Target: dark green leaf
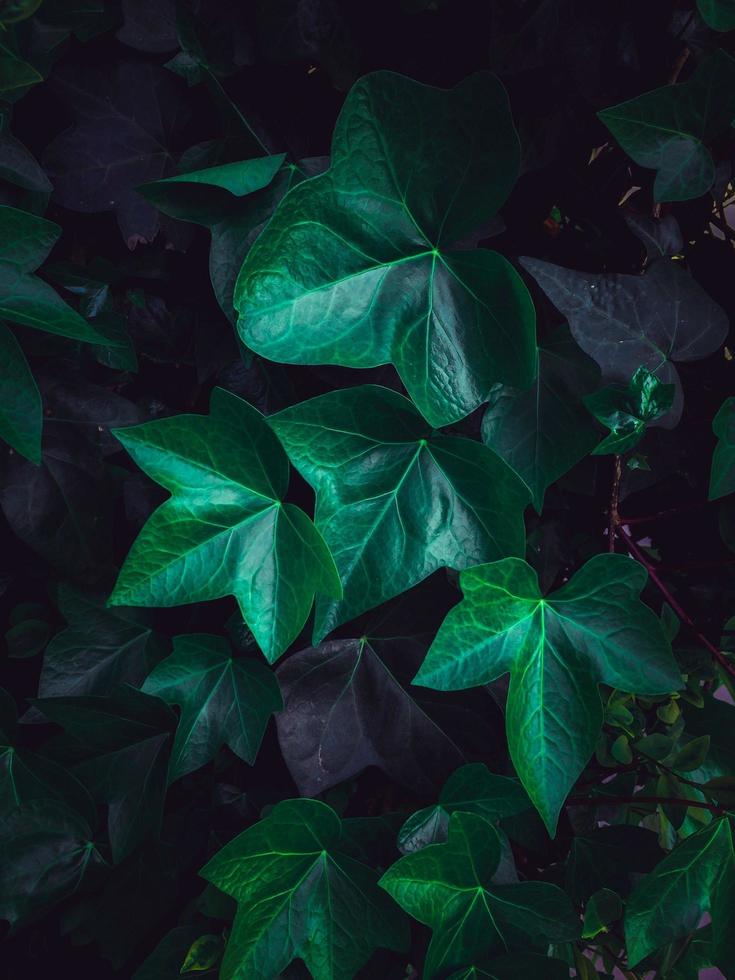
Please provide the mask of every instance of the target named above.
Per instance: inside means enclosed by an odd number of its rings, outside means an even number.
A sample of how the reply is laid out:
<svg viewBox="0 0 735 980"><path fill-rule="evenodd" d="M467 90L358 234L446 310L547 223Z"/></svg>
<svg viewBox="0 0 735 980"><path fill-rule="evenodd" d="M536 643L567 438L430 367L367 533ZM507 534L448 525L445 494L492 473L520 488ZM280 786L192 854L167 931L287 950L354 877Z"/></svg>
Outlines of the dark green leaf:
<svg viewBox="0 0 735 980"><path fill-rule="evenodd" d="M589 899L585 907L582 939L592 939L602 932L607 932L609 924L620 918L623 913L623 905L619 895L610 889L603 888L593 894Z"/></svg>
<svg viewBox="0 0 735 980"><path fill-rule="evenodd" d="M495 885L490 882L500 860L500 840L492 825L475 814L456 812L450 818L447 843L431 845L402 858L382 876L380 883L412 916L432 929L433 934L426 958L423 977L429 980L465 963L480 961L494 951L508 951L514 948L543 947L548 943L576 939L579 934L579 921L568 899L557 886L541 882Z"/></svg>
<svg viewBox="0 0 735 980"><path fill-rule="evenodd" d="M511 679L505 716L510 755L524 786L552 834L567 793L594 750L604 717L598 683L642 694L665 693L680 687L681 679L659 619L637 598L646 581L646 570L626 556L605 554L594 557L565 585L546 599L541 596L535 572L523 561L512 558L462 571L460 579L465 599L447 615L414 682L447 691L488 684L510 670Z"/></svg>
<svg viewBox="0 0 735 980"><path fill-rule="evenodd" d="M222 746L226 745L238 756L252 765L255 760L269 717L283 706L278 684L272 672L258 660L232 657L229 643L223 638L202 633L175 637L173 653L156 667L146 680L141 690L182 708L171 756L168 781L172 781L210 762Z"/></svg>
<svg viewBox="0 0 735 980"><path fill-rule="evenodd" d="M585 397L584 403L595 418L610 430L609 435L593 450L593 454L621 454L634 448L643 436L648 423L666 414L672 407L675 394L675 384L661 384L658 378L642 365L637 369L626 388L620 385L613 385Z"/></svg>
<svg viewBox="0 0 735 980"><path fill-rule="evenodd" d="M516 952L494 958L479 966L473 966L452 973L448 980L568 980L569 968L563 961L532 953Z"/></svg>
<svg viewBox="0 0 735 980"><path fill-rule="evenodd" d="M477 74L450 91L436 90L387 71L361 78L348 95L333 136L331 170L290 192L245 260L234 294L242 339L250 348L271 359L291 363L338 364L364 368L392 362L422 414L437 427L463 417L486 400L495 382L529 386L536 369L533 305L517 273L500 254L484 250L451 250L451 246L497 212L518 177L519 147L504 88L490 73ZM442 146L441 165L434 165L436 146Z"/></svg>
<svg viewBox="0 0 735 980"><path fill-rule="evenodd" d="M697 6L702 17L711 29L722 32L726 32L735 29L735 0L697 0Z"/></svg>
<svg viewBox="0 0 735 980"><path fill-rule="evenodd" d="M316 591L339 596L341 590L329 551L308 517L297 506L282 501L288 486L288 459L262 417L250 404L221 389L213 390L210 416L181 415L114 432L141 469L171 492L171 498L154 512L137 538L125 562L110 600L110 604L171 606L235 595L246 621L269 662L275 660L297 636L307 619Z"/></svg>
<svg viewBox="0 0 735 980"><path fill-rule="evenodd" d="M409 400L390 390L370 385L334 391L282 411L269 419L296 468L317 492L315 521L334 557L345 594L340 602L318 598L313 639L318 643L330 630L413 586L441 567L460 569L509 554L523 553L523 510L529 491L493 451L468 439L433 434Z"/></svg>
<svg viewBox="0 0 735 980"><path fill-rule="evenodd" d="M377 887L377 876L373 871L335 849L339 844L340 822L333 810L316 800L287 800L278 804L267 817L235 838L212 858L200 873L204 878L238 900L238 911L228 941L220 975L223 980L243 980L254 977L278 976L297 956L304 961L315 980L342 980L353 976L378 945L401 951L407 943L406 924L393 905Z"/></svg>
<svg viewBox="0 0 735 980"><path fill-rule="evenodd" d="M546 489L588 453L597 443L597 434L584 409L581 398L595 388L600 373L594 363L580 351L566 329L558 331L539 348L539 364L537 377L532 387L525 392L502 385L491 392L488 407L482 422L482 437L485 444L498 453L529 487L535 509L541 514Z"/></svg>
<svg viewBox="0 0 735 980"><path fill-rule="evenodd" d="M712 460L709 493L709 500L718 499L735 491L735 397L730 397L724 401L713 421L713 430L718 439Z"/></svg>

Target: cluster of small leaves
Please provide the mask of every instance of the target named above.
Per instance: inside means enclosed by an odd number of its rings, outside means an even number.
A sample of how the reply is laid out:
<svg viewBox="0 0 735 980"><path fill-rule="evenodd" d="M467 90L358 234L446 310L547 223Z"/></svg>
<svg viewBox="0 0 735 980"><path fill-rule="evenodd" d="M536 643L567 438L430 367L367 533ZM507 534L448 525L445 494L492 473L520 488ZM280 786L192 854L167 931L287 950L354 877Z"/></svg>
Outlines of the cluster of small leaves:
<svg viewBox="0 0 735 980"><path fill-rule="evenodd" d="M245 5L197 0L0 1L0 495L6 687L0 688L0 916L7 924L8 961L85 977L368 978L655 977L692 980L708 967L730 977L735 961L735 429L730 278L735 270L735 6L731 0L698 0L644 14L611 3L583 13L572 0L477 6L407 1L366 15L331 0L281 0ZM407 55L380 46L393 32L404 41L425 35L425 50ZM433 67L455 29L464 41L444 72Z"/></svg>

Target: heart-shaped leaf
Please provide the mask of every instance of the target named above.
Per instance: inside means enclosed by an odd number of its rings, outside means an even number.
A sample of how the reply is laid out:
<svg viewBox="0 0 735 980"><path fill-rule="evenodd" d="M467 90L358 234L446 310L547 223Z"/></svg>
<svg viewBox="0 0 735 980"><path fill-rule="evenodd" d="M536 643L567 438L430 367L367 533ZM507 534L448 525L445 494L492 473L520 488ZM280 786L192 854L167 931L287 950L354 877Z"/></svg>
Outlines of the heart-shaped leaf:
<svg viewBox="0 0 735 980"><path fill-rule="evenodd" d="M485 401L497 381L527 388L535 374L535 311L526 290L513 268L501 255L487 250L454 250L450 247L498 211L518 175L519 147L504 88L492 74L476 74L449 91L433 89L387 71L363 77L350 91L333 134L331 170L291 190L245 260L235 289L241 339L256 352L275 361L369 367L392 362L422 414L436 427L463 417Z"/></svg>
<svg viewBox="0 0 735 980"><path fill-rule="evenodd" d="M269 418L294 465L317 492L315 521L335 559L344 590L342 601L318 600L313 637L316 643L334 628L415 585L442 566L457 569L523 551L523 511L529 491L495 453L473 440L433 434L409 400L388 389L370 385L334 391L287 409Z"/></svg>
<svg viewBox="0 0 735 980"><path fill-rule="evenodd" d="M681 678L659 619L637 598L646 581L646 570L626 556L604 553L589 560L567 584L547 598L541 596L535 571L523 561L513 558L469 569L459 576L465 599L447 615L414 682L442 690L455 690L489 683L509 671L511 676L506 713L506 728L511 759L525 788L552 835L566 795L593 752L604 718L598 683L643 694L665 693L681 686Z"/></svg>

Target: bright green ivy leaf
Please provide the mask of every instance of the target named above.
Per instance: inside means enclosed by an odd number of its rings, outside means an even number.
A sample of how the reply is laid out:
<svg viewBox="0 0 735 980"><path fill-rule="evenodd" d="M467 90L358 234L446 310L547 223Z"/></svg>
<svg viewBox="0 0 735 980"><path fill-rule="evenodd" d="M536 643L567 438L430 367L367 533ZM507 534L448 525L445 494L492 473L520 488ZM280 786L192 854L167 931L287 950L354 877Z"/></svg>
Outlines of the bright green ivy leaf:
<svg viewBox="0 0 735 980"><path fill-rule="evenodd" d="M491 73L476 74L449 91L429 87L384 70L364 77L349 92L333 135L331 170L298 186L287 195L244 262L234 293L242 340L256 352L275 361L308 364L338 364L361 369L393 362L414 403L433 426L441 426L462 418L487 399L494 383L530 386L536 369L534 306L520 277L502 255L485 249L465 250L451 247L496 213L507 197L519 172L519 143L503 86Z"/></svg>
<svg viewBox="0 0 735 980"><path fill-rule="evenodd" d="M40 394L23 352L11 331L0 321L0 437L14 449L32 462L38 464L41 460L42 404Z"/></svg>
<svg viewBox="0 0 735 980"><path fill-rule="evenodd" d="M493 390L482 424L482 440L503 458L528 486L533 496L533 506L541 514L546 488L562 476L595 446L598 436L584 409L581 397L595 388L600 374L596 366L577 346L565 327L549 338L539 350L539 366L536 380L530 389L522 391L503 385Z"/></svg>
<svg viewBox="0 0 735 980"><path fill-rule="evenodd" d="M515 557L468 569L459 577L465 600L449 611L413 683L442 690L456 690L487 684L510 671L511 677L506 713L506 728L511 759L526 790L553 835L564 799L593 752L603 722L603 707L598 688L599 683L641 694L662 694L681 687L681 678L659 619L638 597L648 577L643 567L624 555L604 554L593 557L561 588L548 598L542 597L534 569Z"/></svg>
<svg viewBox="0 0 735 980"><path fill-rule="evenodd" d="M718 439L712 460L709 493L709 499L714 500L735 492L735 396L726 399L717 413L713 422L713 430Z"/></svg>
<svg viewBox="0 0 735 980"><path fill-rule="evenodd" d="M61 299L51 286L32 274L44 261L61 233L59 226L47 220L8 206L0 206L0 316L29 327L90 343L111 345L109 338L99 332Z"/></svg>
<svg viewBox="0 0 735 980"><path fill-rule="evenodd" d="M381 877L380 884L409 914L432 929L433 934L426 958L423 976L428 980L468 963L477 962L494 952L507 952L513 949L544 948L547 943L577 939L580 929L579 921L566 895L555 885L538 882L496 885L491 882L500 860L500 838L490 823L475 814L456 812L450 817L447 843L430 845L399 860Z"/></svg>
<svg viewBox="0 0 735 980"><path fill-rule="evenodd" d="M609 429L610 433L593 451L593 455L612 454L621 454L635 447L644 434L648 423L666 414L672 407L676 390L674 384L664 384L645 367L641 366L636 371L627 387L612 385L585 397L584 403L595 418Z"/></svg>
<svg viewBox="0 0 735 980"><path fill-rule="evenodd" d="M666 85L601 111L598 115L628 155L641 166L658 170L654 184L654 196L657 201L680 201L702 196L712 187L716 171L711 155L705 144L727 130L735 114L735 60L719 48L700 64L690 79L676 85Z"/></svg>
<svg viewBox="0 0 735 980"><path fill-rule="evenodd" d="M473 440L434 434L408 399L388 389L370 385L334 391L289 408L268 418L295 466L317 492L315 522L334 556L345 594L340 602L318 598L314 632L315 644L337 626L407 590L441 567L461 568L510 554L522 554L524 546L523 509L528 500L528 490L495 453Z"/></svg>
<svg viewBox="0 0 735 980"><path fill-rule="evenodd" d="M633 968L650 953L693 932L705 912L710 909L715 888L724 872L732 873L734 860L732 835L729 819L725 817L714 821L676 846L672 852L635 888L627 903L625 919L625 930L629 965Z"/></svg>
<svg viewBox="0 0 735 980"><path fill-rule="evenodd" d="M146 680L141 690L182 708L169 765L169 780L173 781L207 764L225 743L237 756L252 765L255 760L269 717L283 707L277 679L260 660L233 657L227 639L202 633L175 637L173 653L156 667Z"/></svg>
<svg viewBox="0 0 735 980"><path fill-rule="evenodd" d="M391 901L378 889L376 872L338 851L342 823L332 809L317 800L299 799L280 802L265 818L236 837L210 860L199 874L238 901L238 910L227 944L220 974L221 980L245 980L277 978L295 957L303 960L315 980L348 980L361 968L378 945L399 951L408 943L407 924Z"/></svg>
<svg viewBox="0 0 735 980"><path fill-rule="evenodd" d="M446 781L441 791L438 803L414 813L401 827L398 837L398 846L403 853L411 852L436 841L445 839L451 814L457 811L475 813L492 822L528 810L531 804L525 791L517 780L491 773L483 763L473 763L459 768Z"/></svg>
<svg viewBox="0 0 735 980"><path fill-rule="evenodd" d="M727 32L735 29L735 0L697 0L697 6L702 17L709 27L720 32Z"/></svg>
<svg viewBox="0 0 735 980"><path fill-rule="evenodd" d="M289 463L275 436L256 409L223 389L213 390L209 416L181 415L115 431L115 435L139 466L172 494L150 517L130 550L109 602L114 605L174 606L235 595L248 625L269 662L275 660L297 636L308 617L316 591L339 597L341 590L332 559L319 532L301 509L282 500L288 487Z"/></svg>

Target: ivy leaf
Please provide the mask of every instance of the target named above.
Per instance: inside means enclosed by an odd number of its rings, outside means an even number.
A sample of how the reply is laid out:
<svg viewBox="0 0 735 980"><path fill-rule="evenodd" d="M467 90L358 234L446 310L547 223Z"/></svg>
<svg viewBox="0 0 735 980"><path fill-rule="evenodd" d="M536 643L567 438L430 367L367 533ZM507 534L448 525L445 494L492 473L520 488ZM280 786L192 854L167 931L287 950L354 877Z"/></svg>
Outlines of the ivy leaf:
<svg viewBox="0 0 735 980"><path fill-rule="evenodd" d="M703 19L711 29L721 32L727 32L735 29L735 0L697 0L697 6Z"/></svg>
<svg viewBox="0 0 735 980"><path fill-rule="evenodd" d="M141 690L182 708L172 751L169 772L169 783L207 764L225 744L237 755L252 766L255 759L270 715L282 708L282 701L277 681L269 669L261 661L232 657L228 643L224 638L205 634L193 634L175 637L173 653L156 667L146 680Z"/></svg>
<svg viewBox="0 0 735 980"><path fill-rule="evenodd" d="M162 643L153 631L148 614L139 610L123 608L106 609L96 598L62 583L58 596L59 610L70 624L52 639L46 648L38 688L38 695L43 698L64 696L107 695L120 683L138 686L164 654Z"/></svg>
<svg viewBox="0 0 735 980"><path fill-rule="evenodd" d="M734 859L732 834L729 821L727 817L714 821L676 846L634 890L626 904L625 929L629 965L633 968L652 952L687 935L695 930L704 912L710 909L713 892L724 870L732 867Z"/></svg>
<svg viewBox="0 0 735 980"><path fill-rule="evenodd" d="M36 799L0 815L0 859L3 869L3 887L0 899L0 916L14 925L27 919L40 910L72 895L95 879L106 865L92 839L92 832L83 818L60 802L49 799Z"/></svg>
<svg viewBox="0 0 735 980"><path fill-rule="evenodd" d="M730 397L723 402L713 422L713 430L718 439L712 460L709 491L709 500L715 500L728 495L735 491L735 397Z"/></svg>
<svg viewBox="0 0 735 980"><path fill-rule="evenodd" d="M339 852L340 820L331 808L315 800L286 800L276 805L267 817L235 838L214 856L199 874L238 901L238 909L226 948L220 975L223 980L278 976L296 957L303 960L315 980L339 980L353 976L364 964L378 945L399 951L408 946L407 925L388 898L377 887L377 875L366 866Z"/></svg>
<svg viewBox="0 0 735 980"><path fill-rule="evenodd" d="M344 591L342 601L317 600L313 642L317 643L339 625L414 586L441 567L460 569L509 554L522 554L524 546L523 511L529 492L497 454L470 439L433 434L409 400L390 390L370 384L331 392L287 409L269 418L294 465L317 493L315 521L335 559Z"/></svg>
<svg viewBox="0 0 735 980"><path fill-rule="evenodd" d="M513 816L530 808L531 804L525 791L517 780L491 773L483 763L473 763L457 769L444 784L440 794L438 803L414 813L401 827L398 837L398 847L405 854L424 847L428 843L445 840L451 814L458 811L477 814L493 824L502 818Z"/></svg>
<svg viewBox="0 0 735 980"><path fill-rule="evenodd" d="M433 935L427 952L423 975L429 980L465 963L478 961L495 951L507 952L514 948L543 947L549 942L561 942L578 938L580 929L579 921L566 895L555 885L538 882L496 885L491 880L500 860L500 840L492 825L476 814L456 812L450 817L447 843L430 845L399 860L380 878L380 884L412 916L432 929Z"/></svg>
<svg viewBox="0 0 735 980"><path fill-rule="evenodd" d="M425 713L406 681L400 682L410 671L410 663L420 662L421 654L407 641L398 642L393 653L389 644L366 638L341 639L303 650L289 657L279 668L277 674L284 697L284 709L277 717L279 740L284 759L302 796L314 796L356 775L369 766L377 766L391 778L419 793L433 794L440 779L462 764L465 756L435 722Z"/></svg>
<svg viewBox="0 0 735 980"><path fill-rule="evenodd" d="M625 151L640 166L658 170L653 187L656 201L681 201L701 196L711 188L715 177L715 167L710 153L705 144L728 129L735 113L735 59L718 49L700 64L690 79L677 85L665 85L621 104L603 110L597 114Z"/></svg>
<svg viewBox="0 0 735 980"><path fill-rule="evenodd" d="M163 177L173 169L173 158L169 146L173 136L186 120L188 112L180 100L182 83L169 72L152 63L120 61L104 69L66 67L54 74L53 86L75 119L75 124L55 138L47 147L42 161L54 185L54 199L65 208L86 213L115 211L122 236L131 248L141 241L152 241L158 230L159 222L157 212L135 192L134 188L141 183Z"/></svg>
<svg viewBox="0 0 735 980"><path fill-rule="evenodd" d="M655 261L643 276L578 272L536 259L524 258L520 262L536 280L551 301L567 318L574 340L600 365L603 380L627 384L635 371L643 365L663 382L676 384L676 394L668 428L675 426L680 418L683 399L678 373L671 361L696 361L714 352L725 340L729 329L727 316L690 275L670 260Z"/></svg>
<svg viewBox="0 0 735 980"><path fill-rule="evenodd" d="M37 84L43 81L43 76L30 64L15 53L5 43L0 43L0 93L5 97L7 93L16 93L20 90Z"/></svg>
<svg viewBox="0 0 735 980"><path fill-rule="evenodd" d="M516 557L466 570L459 577L465 599L447 615L414 682L442 690L454 690L487 684L510 671L511 678L506 711L506 728L511 759L527 792L553 836L564 799L593 752L602 725L603 709L597 686L601 683L640 694L662 694L681 687L681 678L659 618L637 598L647 579L644 568L626 556L604 553L589 560L568 583L548 598L542 598L534 569Z"/></svg>
<svg viewBox="0 0 735 980"><path fill-rule="evenodd" d="M175 715L162 701L127 686L121 686L110 697L63 697L35 699L31 701L49 720L61 725L71 739L74 750L83 759L73 769L74 775L85 785L97 802L108 804L108 829L114 862L118 863L131 853L141 841L159 833L166 790L166 775L172 731L176 722Z"/></svg>
<svg viewBox="0 0 735 980"><path fill-rule="evenodd" d="M666 414L672 407L676 390L674 384L664 384L646 368L642 366L636 370L626 389L619 385L612 385L585 397L584 403L595 418L609 429L610 433L593 451L593 455L610 454L623 454L636 446L644 434L648 423Z"/></svg>
<svg viewBox="0 0 735 980"><path fill-rule="evenodd" d="M58 225L32 214L2 204L0 208L0 316L26 326L89 343L110 345L110 340L98 331L63 301L51 286L32 274L45 260L62 231Z"/></svg>
<svg viewBox="0 0 735 980"><path fill-rule="evenodd" d="M0 320L0 388L2 395L0 402L0 437L33 464L39 464L41 460L42 406L40 394L22 349L9 329Z"/></svg>
<svg viewBox="0 0 735 980"><path fill-rule="evenodd" d="M595 388L599 375L596 365L580 351L566 329L560 329L539 350L539 367L535 383L526 392L501 385L490 394L489 404L482 423L482 436L484 443L500 455L522 479L531 490L534 508L541 514L546 489L593 449L598 437L584 410L581 397Z"/></svg>
<svg viewBox="0 0 735 980"><path fill-rule="evenodd" d="M515 952L491 959L481 965L468 967L452 973L447 980L540 980L569 980L569 966L560 960L533 953Z"/></svg>
<svg viewBox="0 0 735 980"><path fill-rule="evenodd" d="M503 86L491 73L477 73L449 92L429 87L387 71L365 76L350 91L334 131L330 171L291 190L245 260L234 292L241 336L248 346L269 359L291 363L334 364L365 368L393 362L415 405L434 427L463 418L486 400L496 381L527 388L535 373L535 315L532 302L517 273L503 257L486 249L454 250L450 247L499 210L519 174L519 144Z"/></svg>
<svg viewBox="0 0 735 980"><path fill-rule="evenodd" d="M172 493L147 521L128 555L109 602L114 605L172 606L235 595L248 625L269 662L275 660L297 636L306 621L316 592L340 595L340 586L327 546L305 513L291 503L283 503L289 476L288 459L257 409L221 388L213 390L209 416L180 415L113 432L141 469Z"/></svg>
<svg viewBox="0 0 735 980"><path fill-rule="evenodd" d="M683 235L676 219L673 214L667 213L658 218L630 211L623 214L626 223L630 229L642 243L645 247L647 261L652 262L659 258L679 255L684 249Z"/></svg>

